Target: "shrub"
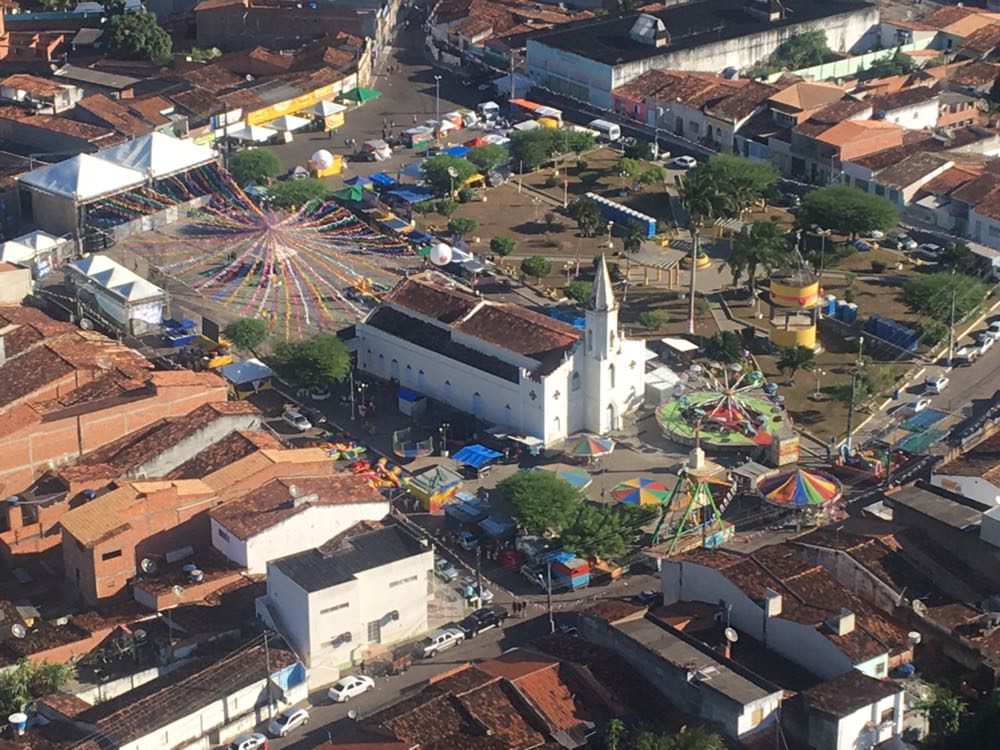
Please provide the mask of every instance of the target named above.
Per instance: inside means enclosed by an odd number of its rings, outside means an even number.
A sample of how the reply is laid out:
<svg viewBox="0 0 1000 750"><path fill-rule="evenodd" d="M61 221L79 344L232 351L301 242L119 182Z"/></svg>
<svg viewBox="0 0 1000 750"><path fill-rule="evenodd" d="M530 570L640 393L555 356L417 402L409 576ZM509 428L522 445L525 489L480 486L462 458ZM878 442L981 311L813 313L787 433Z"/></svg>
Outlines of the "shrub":
<svg viewBox="0 0 1000 750"><path fill-rule="evenodd" d="M458 191L457 196L459 203L467 203L474 200L476 196L475 191L471 188L465 187Z"/></svg>
<svg viewBox="0 0 1000 750"><path fill-rule="evenodd" d="M458 204L456 201L449 199L441 199L436 202L435 207L436 212L445 217L449 217L458 209Z"/></svg>
<svg viewBox="0 0 1000 750"><path fill-rule="evenodd" d="M516 241L506 236L496 236L490 240L490 251L499 256L505 257L511 254L516 249Z"/></svg>
<svg viewBox="0 0 1000 750"><path fill-rule="evenodd" d="M645 328L651 330L659 329L669 321L669 314L666 310L660 309L642 311L638 316L639 323Z"/></svg>
<svg viewBox="0 0 1000 750"><path fill-rule="evenodd" d="M876 260L871 261L871 269L873 273L879 274L885 272L888 266L884 261Z"/></svg>
<svg viewBox="0 0 1000 750"><path fill-rule="evenodd" d="M457 217L450 220L448 226L449 231L455 236L462 237L467 234L474 231L478 226L478 222L474 219L463 217Z"/></svg>
<svg viewBox="0 0 1000 750"><path fill-rule="evenodd" d="M577 279L571 282L564 290L567 297L579 303L584 303L589 299L593 286L592 282Z"/></svg>
<svg viewBox="0 0 1000 750"><path fill-rule="evenodd" d="M554 188L558 187L560 183L560 180L557 176L549 174L546 178L544 182L544 188Z"/></svg>
<svg viewBox="0 0 1000 750"><path fill-rule="evenodd" d="M589 163L584 159L578 159L576 165L577 169L581 171L586 171L589 167Z"/></svg>

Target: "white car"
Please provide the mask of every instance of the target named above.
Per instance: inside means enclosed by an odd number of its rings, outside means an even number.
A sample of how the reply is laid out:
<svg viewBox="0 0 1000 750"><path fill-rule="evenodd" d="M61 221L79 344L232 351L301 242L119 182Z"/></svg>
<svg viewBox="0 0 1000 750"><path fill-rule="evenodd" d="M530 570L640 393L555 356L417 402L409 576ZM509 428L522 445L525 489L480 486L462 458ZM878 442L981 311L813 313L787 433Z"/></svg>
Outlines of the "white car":
<svg viewBox="0 0 1000 750"><path fill-rule="evenodd" d="M298 727L307 725L309 721L309 712L303 708L297 708L293 707L287 709L271 721L268 726L268 733L277 738L283 737Z"/></svg>
<svg viewBox="0 0 1000 750"><path fill-rule="evenodd" d="M296 410L287 410L282 415L282 420L298 430L303 432L309 430L313 426L305 416Z"/></svg>
<svg viewBox="0 0 1000 750"><path fill-rule="evenodd" d="M899 248L905 251L915 251L918 247L918 243L907 235L905 234L899 234L894 238Z"/></svg>
<svg viewBox="0 0 1000 750"><path fill-rule="evenodd" d="M237 738L228 745L228 750L267 750L268 746L268 740L263 734L257 733L244 735Z"/></svg>
<svg viewBox="0 0 1000 750"><path fill-rule="evenodd" d="M456 628L448 628L433 630L429 636L420 642L421 655L425 658L429 658L440 652L457 645L465 640L465 634L460 630Z"/></svg>
<svg viewBox="0 0 1000 750"><path fill-rule="evenodd" d="M937 259L944 250L941 246L931 243L925 243L920 245L919 250L922 255L931 259Z"/></svg>
<svg viewBox="0 0 1000 750"><path fill-rule="evenodd" d="M925 379L925 392L933 396L939 394L947 387L950 382L949 378L945 376L932 376Z"/></svg>
<svg viewBox="0 0 1000 750"><path fill-rule="evenodd" d="M351 698L362 694L373 689L375 685L373 679L364 675L356 675L343 678L329 688L328 693L330 699L337 703L346 702Z"/></svg>
<svg viewBox="0 0 1000 750"><path fill-rule="evenodd" d="M872 230L868 232L867 231L866 236L875 240L882 240L885 236L884 232L877 230Z"/></svg>
<svg viewBox="0 0 1000 750"><path fill-rule="evenodd" d="M984 330L976 334L976 351L981 355L989 351L997 339L992 335Z"/></svg>
<svg viewBox="0 0 1000 750"><path fill-rule="evenodd" d="M671 163L674 167L687 170L696 167L698 162L695 158L687 155L682 155L674 158Z"/></svg>
<svg viewBox="0 0 1000 750"><path fill-rule="evenodd" d="M918 414L931 406L931 399L924 396L915 396L901 408L905 414Z"/></svg>
<svg viewBox="0 0 1000 750"><path fill-rule="evenodd" d="M988 324L988 325L984 333L994 339L1000 339L1000 320L996 320Z"/></svg>

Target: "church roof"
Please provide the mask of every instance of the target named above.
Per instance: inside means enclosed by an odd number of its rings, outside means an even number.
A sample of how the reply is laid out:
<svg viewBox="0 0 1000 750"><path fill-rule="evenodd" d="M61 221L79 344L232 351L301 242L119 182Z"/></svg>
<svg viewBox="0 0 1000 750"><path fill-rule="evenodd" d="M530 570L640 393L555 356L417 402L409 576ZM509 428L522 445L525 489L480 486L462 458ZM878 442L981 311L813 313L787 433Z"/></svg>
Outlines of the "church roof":
<svg viewBox="0 0 1000 750"><path fill-rule="evenodd" d="M404 279L387 295L384 302L405 312L412 312L434 321L439 325L495 347L537 361L540 371L554 369L563 358L563 354L579 340L581 333L579 329L548 316L511 303L482 299L449 278L434 272L426 272Z"/></svg>
<svg viewBox="0 0 1000 750"><path fill-rule="evenodd" d="M600 258L599 268L597 270L595 282L593 286L588 306L590 310L597 311L606 311L615 309L617 305L605 256L602 254Z"/></svg>

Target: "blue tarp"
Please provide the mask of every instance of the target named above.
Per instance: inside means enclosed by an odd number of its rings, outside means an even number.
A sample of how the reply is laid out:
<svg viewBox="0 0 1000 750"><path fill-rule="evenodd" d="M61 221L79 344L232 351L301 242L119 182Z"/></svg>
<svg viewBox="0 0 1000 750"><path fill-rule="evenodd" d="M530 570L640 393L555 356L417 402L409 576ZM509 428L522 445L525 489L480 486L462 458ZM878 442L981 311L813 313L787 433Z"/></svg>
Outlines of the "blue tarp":
<svg viewBox="0 0 1000 750"><path fill-rule="evenodd" d="M354 176L344 180L345 184L350 185L359 185L363 186L371 183L371 179L367 177L359 176Z"/></svg>
<svg viewBox="0 0 1000 750"><path fill-rule="evenodd" d="M413 204L428 200L435 198L435 192L429 189L414 186L412 187L399 188L388 191L388 194L406 203Z"/></svg>
<svg viewBox="0 0 1000 750"><path fill-rule="evenodd" d="M419 230L415 230L408 233L406 237L413 242L417 244L425 244L434 240L434 236L426 232Z"/></svg>
<svg viewBox="0 0 1000 750"><path fill-rule="evenodd" d="M510 516L494 515L483 520L479 523L479 527L486 534L495 539L502 539L513 535L516 531L516 524Z"/></svg>
<svg viewBox="0 0 1000 750"><path fill-rule="evenodd" d="M472 150L468 147L463 145L455 145L442 149L443 153L457 157L464 157Z"/></svg>
<svg viewBox="0 0 1000 750"><path fill-rule="evenodd" d="M397 397L405 401L415 402L425 397L422 394L406 388L400 388L397 393Z"/></svg>
<svg viewBox="0 0 1000 750"><path fill-rule="evenodd" d="M389 174L381 172L377 172L370 175L369 178L372 183L378 186L385 187L392 187L397 185L398 181Z"/></svg>
<svg viewBox="0 0 1000 750"><path fill-rule="evenodd" d="M465 446L453 454L453 458L460 463L470 466L477 470L490 461L500 458L502 454L478 444L474 444Z"/></svg>

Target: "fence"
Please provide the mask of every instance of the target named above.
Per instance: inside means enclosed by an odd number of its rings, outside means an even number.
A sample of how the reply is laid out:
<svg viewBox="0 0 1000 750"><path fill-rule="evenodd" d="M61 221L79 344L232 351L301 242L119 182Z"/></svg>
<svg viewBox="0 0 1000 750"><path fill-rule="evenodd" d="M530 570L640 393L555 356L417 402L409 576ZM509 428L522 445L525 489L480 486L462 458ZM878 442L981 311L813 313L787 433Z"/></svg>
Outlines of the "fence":
<svg viewBox="0 0 1000 750"><path fill-rule="evenodd" d="M852 77L868 69L877 61L890 58L898 51L902 53L933 48L935 39L916 42L889 49L885 49L840 59L788 73L783 71L776 72L768 76L768 82L773 82L787 74L798 76L806 79L821 80Z"/></svg>
<svg viewBox="0 0 1000 750"><path fill-rule="evenodd" d="M202 208L211 200L212 195L198 197L184 203L178 204L118 225L102 231L116 241L123 239L135 234L154 230L176 222L186 212Z"/></svg>

